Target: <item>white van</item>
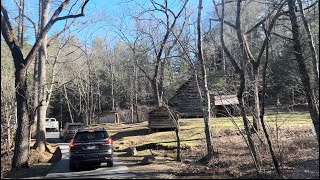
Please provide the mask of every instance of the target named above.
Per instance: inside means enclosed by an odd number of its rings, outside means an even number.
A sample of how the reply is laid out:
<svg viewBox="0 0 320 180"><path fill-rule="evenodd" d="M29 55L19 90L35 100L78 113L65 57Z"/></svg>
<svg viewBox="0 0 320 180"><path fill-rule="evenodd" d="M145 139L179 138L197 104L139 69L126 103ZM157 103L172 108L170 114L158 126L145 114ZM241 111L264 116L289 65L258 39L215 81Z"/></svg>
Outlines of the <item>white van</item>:
<svg viewBox="0 0 320 180"><path fill-rule="evenodd" d="M46 127L46 131L50 131L51 130L57 132L59 131L59 122L54 118L46 118L46 122L45 127Z"/></svg>

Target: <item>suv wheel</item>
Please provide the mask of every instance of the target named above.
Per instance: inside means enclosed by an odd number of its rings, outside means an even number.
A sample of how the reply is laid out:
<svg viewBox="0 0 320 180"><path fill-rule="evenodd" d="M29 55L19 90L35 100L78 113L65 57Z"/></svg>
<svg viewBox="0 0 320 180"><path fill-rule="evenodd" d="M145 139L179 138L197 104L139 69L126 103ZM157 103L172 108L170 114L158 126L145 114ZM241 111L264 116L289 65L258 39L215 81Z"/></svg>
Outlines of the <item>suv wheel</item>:
<svg viewBox="0 0 320 180"><path fill-rule="evenodd" d="M107 160L107 167L112 167L113 165L113 160L109 160L108 162Z"/></svg>
<svg viewBox="0 0 320 180"><path fill-rule="evenodd" d="M76 164L69 160L69 169L72 171L76 170Z"/></svg>

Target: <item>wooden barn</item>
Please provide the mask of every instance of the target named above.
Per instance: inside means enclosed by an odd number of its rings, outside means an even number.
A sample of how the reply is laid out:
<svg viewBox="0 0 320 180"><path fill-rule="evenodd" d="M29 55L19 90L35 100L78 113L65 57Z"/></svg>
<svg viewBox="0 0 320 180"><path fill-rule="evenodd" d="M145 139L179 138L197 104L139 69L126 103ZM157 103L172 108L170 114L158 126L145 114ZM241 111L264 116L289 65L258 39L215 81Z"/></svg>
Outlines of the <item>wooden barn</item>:
<svg viewBox="0 0 320 180"><path fill-rule="evenodd" d="M169 106L179 113L179 117L203 117L203 115L201 103L197 85L196 81L194 76L190 78L176 91L176 93L169 101ZM199 82L199 85L201 89L203 89L203 85Z"/></svg>
<svg viewBox="0 0 320 180"><path fill-rule="evenodd" d="M150 132L154 129L175 129L176 127L176 122L178 119L178 115L175 111L168 107L162 106L160 107L158 107L149 112L148 125L149 123L149 132Z"/></svg>
<svg viewBox="0 0 320 180"><path fill-rule="evenodd" d="M198 117L203 117L202 102L201 102L197 84L194 76L192 76L177 90L175 95L169 100L169 106L173 108L173 109L179 113L179 117L187 117L191 118ZM238 99L237 101L236 95L221 95L217 96L213 91L209 91L210 95L212 109L214 110L215 114L212 114L212 116L228 116L228 110L233 115L238 115L237 104L239 104ZM203 91L204 86L202 84L199 80L199 88Z"/></svg>
<svg viewBox="0 0 320 180"><path fill-rule="evenodd" d="M108 123L119 123L119 116L117 112L112 111L110 112L105 112L99 115L97 119L96 118L96 122L97 124Z"/></svg>
<svg viewBox="0 0 320 180"><path fill-rule="evenodd" d="M218 96L214 96L214 106L215 116L218 117L228 117L229 115L229 113L234 116L236 116L240 115L240 111L238 107L239 102L236 96L237 95L222 95Z"/></svg>

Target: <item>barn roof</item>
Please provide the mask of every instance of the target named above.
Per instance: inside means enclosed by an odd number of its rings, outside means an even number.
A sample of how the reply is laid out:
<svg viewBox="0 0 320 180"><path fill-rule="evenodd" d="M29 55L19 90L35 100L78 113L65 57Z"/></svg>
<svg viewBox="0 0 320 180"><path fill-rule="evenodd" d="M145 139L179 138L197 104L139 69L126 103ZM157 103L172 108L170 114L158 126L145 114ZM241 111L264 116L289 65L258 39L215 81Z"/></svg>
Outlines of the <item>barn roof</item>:
<svg viewBox="0 0 320 180"><path fill-rule="evenodd" d="M221 95L219 96L214 96L214 101L215 105L232 105L239 104L239 102L236 96L237 95Z"/></svg>

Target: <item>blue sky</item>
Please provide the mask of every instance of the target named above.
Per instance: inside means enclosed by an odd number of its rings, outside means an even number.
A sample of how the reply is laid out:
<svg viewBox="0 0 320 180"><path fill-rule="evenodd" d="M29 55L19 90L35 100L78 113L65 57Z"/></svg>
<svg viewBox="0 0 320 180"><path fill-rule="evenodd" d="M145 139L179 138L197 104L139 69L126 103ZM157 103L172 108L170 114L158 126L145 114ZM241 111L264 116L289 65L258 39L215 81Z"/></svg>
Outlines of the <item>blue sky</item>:
<svg viewBox="0 0 320 180"><path fill-rule="evenodd" d="M124 23L130 27L131 18L126 18L127 22L120 22L119 17L129 15L135 12L139 9L142 9L141 6L149 6L151 5L149 0L134 0L136 1L130 0L90 0L90 6L88 3L88 9L90 9L90 13L94 13L90 15L88 11L86 16L98 16L98 18L102 14L108 18L110 22L115 23L116 21L118 25L120 23ZM96 27L91 28L94 29L100 27L100 30L96 31L95 35L101 36L105 36L106 32L110 36L116 36L116 34L112 32L112 28L108 22L107 22L103 28L101 28L99 23L95 25ZM212 10L213 7L212 0L203 0L203 18L204 22L208 21L207 17ZM194 9L197 13L198 0L189 0L188 5L189 8ZM174 5L181 1L179 0L169 0L169 7L175 9ZM157 0L157 2L162 3L162 0ZM194 15L197 16L196 12Z"/></svg>
<svg viewBox="0 0 320 180"><path fill-rule="evenodd" d="M117 35L113 32L114 28L113 29L112 25L117 24L125 24L124 26L129 29L132 24L131 19L129 15L146 6L151 5L149 0L90 0L85 9L85 17L82 17L76 20L77 23L80 23L84 21L91 21L88 27L83 28L74 32L78 35L80 39L84 40L89 38L90 39L94 38L95 36L106 37L110 39L110 41L117 41L116 38ZM27 12L30 17L37 23L37 12L38 2L33 0L25 0ZM203 0L203 14L204 22L207 22L208 13L212 11L212 0ZM10 13L11 17L17 16L18 10L12 0L1 0L4 1ZM56 31L64 26L64 22L60 21L53 26L54 27L50 30L49 35ZM189 8L194 9L197 13L198 0L189 0L188 5ZM30 27L27 33L30 38L30 43L34 42L34 36L33 31ZM169 0L169 7L175 9L175 5L182 0ZM52 0L51 11L55 10L61 1ZM157 0L157 2L162 3L164 0ZM125 18L120 18L124 16ZM78 28L82 27L80 25ZM80 3L82 0L79 0Z"/></svg>

